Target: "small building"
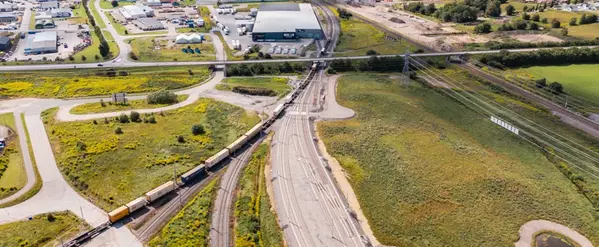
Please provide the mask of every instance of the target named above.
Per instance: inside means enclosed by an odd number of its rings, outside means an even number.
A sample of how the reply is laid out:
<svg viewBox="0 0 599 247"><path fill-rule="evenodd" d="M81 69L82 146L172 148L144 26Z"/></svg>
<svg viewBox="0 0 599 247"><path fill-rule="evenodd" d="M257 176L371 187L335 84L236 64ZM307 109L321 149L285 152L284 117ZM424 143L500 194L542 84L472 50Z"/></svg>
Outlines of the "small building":
<svg viewBox="0 0 599 247"><path fill-rule="evenodd" d="M0 3L0 12L13 12L11 11L15 10L15 5L7 3Z"/></svg>
<svg viewBox="0 0 599 247"><path fill-rule="evenodd" d="M54 31L49 31L45 32L41 32L34 34L29 34L26 41L24 51L25 54L31 54L50 53L57 52L57 33Z"/></svg>
<svg viewBox="0 0 599 247"><path fill-rule="evenodd" d="M48 12L38 12L39 13L36 13L35 18L36 22L38 20L47 20L52 19L52 15Z"/></svg>
<svg viewBox="0 0 599 247"><path fill-rule="evenodd" d="M133 24L142 30L147 31L163 29L165 29L164 25L159 21L153 18L149 18L145 17L143 18L138 18L137 20L133 21Z"/></svg>
<svg viewBox="0 0 599 247"><path fill-rule="evenodd" d="M0 23L7 23L17 21L17 15L16 15L13 13L0 13Z"/></svg>
<svg viewBox="0 0 599 247"><path fill-rule="evenodd" d="M323 34L322 29L313 9L311 4L284 3L280 4L262 4L257 14L252 35L252 40L256 42L289 41L294 41L301 38L310 38L319 39L323 38Z"/></svg>
<svg viewBox="0 0 599 247"><path fill-rule="evenodd" d="M146 17L152 17L156 14L154 14L154 9L150 7L146 6L142 6L141 8L142 10L146 15Z"/></svg>
<svg viewBox="0 0 599 247"><path fill-rule="evenodd" d="M12 44L11 39L5 36L0 36L0 51L8 51L12 46Z"/></svg>
<svg viewBox="0 0 599 247"><path fill-rule="evenodd" d="M49 20L37 20L35 23L35 29L49 29L54 28L56 27L55 22L51 19L47 19Z"/></svg>
<svg viewBox="0 0 599 247"><path fill-rule="evenodd" d="M160 0L147 0L146 4L148 5L146 6L161 6L162 4Z"/></svg>
<svg viewBox="0 0 599 247"><path fill-rule="evenodd" d="M129 5L119 8L120 13L123 15L126 20L135 20L135 19L147 17L146 13L142 10L142 8L136 5Z"/></svg>
<svg viewBox="0 0 599 247"><path fill-rule="evenodd" d="M51 16L54 18L60 18L71 17L72 13L70 9L64 8L60 8L56 9L52 9L50 12Z"/></svg>
<svg viewBox="0 0 599 247"><path fill-rule="evenodd" d="M176 37L175 42L177 44L187 44L202 43L203 39L204 39L203 35L198 34L184 35L186 34L181 34Z"/></svg>
<svg viewBox="0 0 599 247"><path fill-rule="evenodd" d="M59 2L57 1L48 1L46 2L40 2L40 9L48 10L53 9L55 9L59 8Z"/></svg>

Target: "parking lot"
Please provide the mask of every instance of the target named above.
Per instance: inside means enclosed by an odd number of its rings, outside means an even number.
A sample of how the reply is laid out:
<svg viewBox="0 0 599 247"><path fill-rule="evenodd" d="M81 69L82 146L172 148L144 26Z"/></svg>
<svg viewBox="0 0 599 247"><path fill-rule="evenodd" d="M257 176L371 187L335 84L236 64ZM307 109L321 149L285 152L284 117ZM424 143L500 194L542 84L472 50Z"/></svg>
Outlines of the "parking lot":
<svg viewBox="0 0 599 247"><path fill-rule="evenodd" d="M266 42L256 42L252 41L251 33L243 34L240 33L235 19L235 15L241 15L246 16L250 14L241 12L234 15L228 14L217 14L212 7L210 9L212 14L220 24L221 23L228 28L230 32L228 35L224 35L225 40L230 49L234 49L233 40L238 40L241 46L241 52L254 45L259 45L261 48L261 52L270 54L273 56L292 56L301 54L301 51L313 42L313 39L303 39L291 42L276 42L272 43Z"/></svg>

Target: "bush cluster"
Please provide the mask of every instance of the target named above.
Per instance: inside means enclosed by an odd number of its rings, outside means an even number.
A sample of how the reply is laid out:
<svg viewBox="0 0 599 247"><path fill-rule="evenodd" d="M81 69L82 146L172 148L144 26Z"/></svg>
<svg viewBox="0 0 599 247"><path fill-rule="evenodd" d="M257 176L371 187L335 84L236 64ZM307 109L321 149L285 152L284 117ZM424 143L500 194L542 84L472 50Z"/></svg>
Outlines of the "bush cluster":
<svg viewBox="0 0 599 247"><path fill-rule="evenodd" d="M345 59L333 60L330 65L331 69L336 72L357 71L363 71L386 72L402 72L404 64L404 59L399 56L395 57L371 57L366 60L353 60Z"/></svg>
<svg viewBox="0 0 599 247"><path fill-rule="evenodd" d="M487 47L493 50L507 49L528 48L556 47L577 46L595 46L599 45L599 38L592 40L573 40L557 42L541 42L537 43L527 42L499 42L493 41L486 43Z"/></svg>
<svg viewBox="0 0 599 247"><path fill-rule="evenodd" d="M274 91L266 88L246 87L242 86L236 86L232 88L232 91L236 93L251 95L266 96L276 96L277 92Z"/></svg>
<svg viewBox="0 0 599 247"><path fill-rule="evenodd" d="M293 63L285 62L280 64L263 64L259 63L248 65L244 64L234 65L229 65L226 72L227 76L251 76L265 74L295 73L301 73L306 69L306 65L299 63Z"/></svg>
<svg viewBox="0 0 599 247"><path fill-rule="evenodd" d="M543 50L528 52L512 53L505 51L499 53L482 55L479 60L480 62L496 67L492 64L499 64L508 67L516 67L525 65L529 66L542 65L552 65L578 63L596 63L599 59L599 48L571 48L569 49L559 49Z"/></svg>
<svg viewBox="0 0 599 247"><path fill-rule="evenodd" d="M147 100L148 104L171 104L176 103L178 102L177 97L177 95L171 92L163 90L159 91L151 94L147 96Z"/></svg>

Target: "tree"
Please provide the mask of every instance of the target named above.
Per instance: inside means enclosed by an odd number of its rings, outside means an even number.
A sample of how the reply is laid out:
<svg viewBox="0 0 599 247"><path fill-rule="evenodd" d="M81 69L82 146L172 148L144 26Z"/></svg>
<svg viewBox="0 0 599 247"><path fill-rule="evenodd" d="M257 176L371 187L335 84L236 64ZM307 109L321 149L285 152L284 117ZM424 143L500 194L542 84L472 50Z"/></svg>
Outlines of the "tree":
<svg viewBox="0 0 599 247"><path fill-rule="evenodd" d="M112 7L118 7L119 6L119 2L116 0L112 0L111 3Z"/></svg>
<svg viewBox="0 0 599 247"><path fill-rule="evenodd" d="M510 5L508 5L505 7L506 15L511 16L515 13L515 9L513 5L512 7L511 3Z"/></svg>
<svg viewBox="0 0 599 247"><path fill-rule="evenodd" d="M540 18L539 14L534 14L532 17L532 21L539 22Z"/></svg>
<svg viewBox="0 0 599 247"><path fill-rule="evenodd" d="M47 221L52 222L56 221L55 220L55 218L53 214L52 213L48 213L50 214L47 214Z"/></svg>
<svg viewBox="0 0 599 247"><path fill-rule="evenodd" d="M76 59L71 55L69 55L68 58L70 61L74 61Z"/></svg>
<svg viewBox="0 0 599 247"><path fill-rule="evenodd" d="M489 1L486 9L485 14L490 17L499 17L501 14L500 2L498 1Z"/></svg>
<svg viewBox="0 0 599 247"><path fill-rule="evenodd" d="M544 78L542 78L535 81L535 83L536 87L539 88L543 88L547 86L546 81L546 79Z"/></svg>
<svg viewBox="0 0 599 247"><path fill-rule="evenodd" d="M106 105L104 101L103 100L102 98L100 101L101 107L106 107Z"/></svg>
<svg viewBox="0 0 599 247"><path fill-rule="evenodd" d="M178 136L177 139L178 142L181 143L185 143L185 138L182 136Z"/></svg>
<svg viewBox="0 0 599 247"><path fill-rule="evenodd" d="M527 27L527 23L525 21L519 20L515 20L517 21L514 21L513 25L516 30L525 30Z"/></svg>
<svg viewBox="0 0 599 247"><path fill-rule="evenodd" d="M551 23L551 27L554 28L560 28L561 24L560 21L554 18L555 19L552 19Z"/></svg>
<svg viewBox="0 0 599 247"><path fill-rule="evenodd" d="M530 20L530 15L528 13L524 12L522 15L522 19L527 21Z"/></svg>
<svg viewBox="0 0 599 247"><path fill-rule="evenodd" d="M84 55L82 55L81 58L82 61L86 61L87 59L88 58Z"/></svg>
<svg viewBox="0 0 599 247"><path fill-rule="evenodd" d="M155 117L154 116L150 116L149 119L149 123L153 124L157 123Z"/></svg>
<svg viewBox="0 0 599 247"><path fill-rule="evenodd" d="M568 29L567 28L563 28L561 31L561 35L564 36L568 36Z"/></svg>
<svg viewBox="0 0 599 247"><path fill-rule="evenodd" d="M490 33L492 30L491 31L491 26L490 24L485 22L477 25L474 30L475 33L482 34Z"/></svg>
<svg viewBox="0 0 599 247"><path fill-rule="evenodd" d="M122 123L128 123L130 122L129 118L126 114L122 113L118 118L119 122Z"/></svg>
<svg viewBox="0 0 599 247"><path fill-rule="evenodd" d="M578 21L576 17L574 17L570 19L569 24L571 26L575 26L577 25L577 21ZM581 21L582 23L582 19L581 17Z"/></svg>
<svg viewBox="0 0 599 247"><path fill-rule="evenodd" d="M434 3L430 3L430 4L426 6L425 10L425 14L427 15L431 15L435 12L436 12L437 9Z"/></svg>
<svg viewBox="0 0 599 247"><path fill-rule="evenodd" d="M552 82L548 87L550 91L554 93L554 94L558 94L563 93L563 87L560 83L556 82Z"/></svg>
<svg viewBox="0 0 599 247"><path fill-rule="evenodd" d="M136 54L132 51L130 52L129 53L129 57L134 60L138 60L138 58Z"/></svg>
<svg viewBox="0 0 599 247"><path fill-rule="evenodd" d="M192 127L192 133L193 135L197 135L204 134L205 132L204 127L200 124L194 124Z"/></svg>
<svg viewBox="0 0 599 247"><path fill-rule="evenodd" d="M104 40L103 39L100 43L99 47L100 55L105 58L108 57L109 53L110 53L110 49L108 43Z"/></svg>
<svg viewBox="0 0 599 247"><path fill-rule="evenodd" d="M524 6L522 10L524 13L528 11L528 6Z"/></svg>
<svg viewBox="0 0 599 247"><path fill-rule="evenodd" d="M177 103L177 95L171 92L163 90L159 91L151 94L147 96L147 100L148 104L170 104Z"/></svg>
<svg viewBox="0 0 599 247"><path fill-rule="evenodd" d="M368 50L366 53L366 55L370 56L379 54L374 50Z"/></svg>
<svg viewBox="0 0 599 247"><path fill-rule="evenodd" d="M542 18L541 21L541 23L547 24L548 23L548 19L546 18Z"/></svg>
<svg viewBox="0 0 599 247"><path fill-rule="evenodd" d="M99 55L96 54L94 57L97 62L100 58Z"/></svg>
<svg viewBox="0 0 599 247"><path fill-rule="evenodd" d="M539 29L539 25L538 24L534 22L530 22L528 28L530 30L537 30Z"/></svg>
<svg viewBox="0 0 599 247"><path fill-rule="evenodd" d="M272 59L272 58L271 54L267 53L264 55L265 60L266 59Z"/></svg>
<svg viewBox="0 0 599 247"><path fill-rule="evenodd" d="M115 128L115 129L114 133L117 134L123 134L123 132L121 128L119 127Z"/></svg>
<svg viewBox="0 0 599 247"><path fill-rule="evenodd" d="M132 122L138 122L142 119L140 119L140 114L138 112L134 111L133 110L130 114L130 118Z"/></svg>

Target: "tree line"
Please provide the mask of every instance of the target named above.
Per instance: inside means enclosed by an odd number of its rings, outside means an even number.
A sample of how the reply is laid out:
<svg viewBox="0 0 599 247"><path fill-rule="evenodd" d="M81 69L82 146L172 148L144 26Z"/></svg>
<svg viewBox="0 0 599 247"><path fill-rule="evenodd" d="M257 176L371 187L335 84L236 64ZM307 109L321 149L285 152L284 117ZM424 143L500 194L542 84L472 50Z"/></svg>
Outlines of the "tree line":
<svg viewBox="0 0 599 247"><path fill-rule="evenodd" d="M300 73L306 70L308 66L302 63L293 63L285 62L280 64L270 63L263 64L261 63L257 63L248 65L246 64L240 64L228 65L226 71L226 76L252 76L266 74L270 74L293 73Z"/></svg>
<svg viewBox="0 0 599 247"><path fill-rule="evenodd" d="M556 42L551 41L535 43L530 42L524 43L526 42L503 42L491 41L485 44L489 49L496 50L507 49L528 48L532 48L555 47L578 46L599 46L599 38L591 40L572 40Z"/></svg>
<svg viewBox="0 0 599 247"><path fill-rule="evenodd" d="M569 49L552 49L527 52L512 53L507 51L503 51L493 54L485 54L480 57L479 61L483 63L497 68L526 66L545 65L574 64L572 63L596 63L599 59L599 48L571 48Z"/></svg>
<svg viewBox="0 0 599 247"><path fill-rule="evenodd" d="M82 4L88 17L89 23L94 28L94 32L98 37L100 41L99 48L100 55L104 58L108 58L111 55L110 48L99 26L96 25L96 21L94 17L88 7L88 4L89 0L82 0ZM103 20L98 20L101 21Z"/></svg>
<svg viewBox="0 0 599 247"><path fill-rule="evenodd" d="M329 73L360 71L387 72L402 72L404 64L404 59L399 56L395 57L371 57L366 60L355 60L345 59L333 60L330 65Z"/></svg>

